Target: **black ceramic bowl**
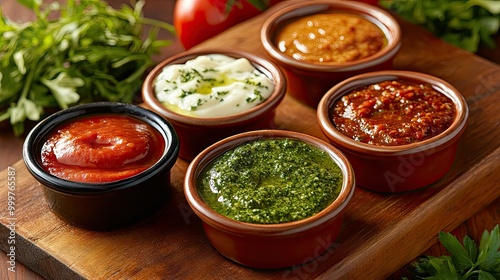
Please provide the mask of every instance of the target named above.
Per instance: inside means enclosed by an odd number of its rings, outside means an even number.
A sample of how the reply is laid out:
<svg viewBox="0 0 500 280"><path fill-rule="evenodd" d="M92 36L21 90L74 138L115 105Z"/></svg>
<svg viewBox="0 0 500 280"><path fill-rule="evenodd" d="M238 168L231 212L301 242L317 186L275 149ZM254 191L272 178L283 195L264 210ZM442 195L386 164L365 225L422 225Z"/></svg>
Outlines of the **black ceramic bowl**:
<svg viewBox="0 0 500 280"><path fill-rule="evenodd" d="M23 147L23 158L28 170L39 183L43 186L45 198L51 210L62 219L76 226L98 230L109 230L127 226L139 221L157 211L167 201L170 184L170 170L177 160L179 149L179 143L177 135L171 124L162 117L151 111L135 105L109 102L100 102L76 106L58 112L46 118L36 125L28 134ZM83 117L103 115L102 114L118 115L132 117L149 125L160 134L164 141L163 150L159 159L149 167L140 173L123 179L101 183L94 183L78 182L60 178L53 175L44 169L41 159L41 150L48 137L63 124Z"/></svg>

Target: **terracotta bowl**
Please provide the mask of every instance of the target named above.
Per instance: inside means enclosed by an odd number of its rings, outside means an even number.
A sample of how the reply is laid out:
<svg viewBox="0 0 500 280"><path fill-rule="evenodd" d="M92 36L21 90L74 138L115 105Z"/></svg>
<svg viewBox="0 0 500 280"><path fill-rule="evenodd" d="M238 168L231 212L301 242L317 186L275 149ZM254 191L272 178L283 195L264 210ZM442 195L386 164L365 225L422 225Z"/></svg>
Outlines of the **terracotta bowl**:
<svg viewBox="0 0 500 280"><path fill-rule="evenodd" d="M255 268L282 268L300 264L310 261L331 250L330 246L335 240L341 228L343 213L353 195L355 184L353 170L343 154L326 142L306 134L282 130L262 130L243 133L222 140L212 145L199 154L191 163L187 170L184 182L184 190L187 200L194 212L202 221L206 236L215 248L224 256L242 265ZM197 181L203 169L221 154L241 144L263 138L284 138L297 139L327 152L340 168L343 176L342 188L338 197L328 206L317 214L301 220L290 222L270 224L259 224L237 221L222 215L210 208L201 196L198 190Z"/></svg>
<svg viewBox="0 0 500 280"><path fill-rule="evenodd" d="M401 30L397 21L386 11L376 6L356 1L318 0L312 0L293 3L276 10L265 21L261 29L261 40L267 54L283 68L286 74L289 94L303 103L315 108L324 94L335 84L347 78L358 74L372 71L392 69L393 61L401 46ZM292 20L319 13L345 13L357 15L373 23L381 29L387 40L386 46L376 53L364 58L336 64L325 64L311 63L297 60L279 50L276 40L276 34L287 24Z"/></svg>
<svg viewBox="0 0 500 280"><path fill-rule="evenodd" d="M414 190L427 186L437 181L447 173L453 164L459 140L466 127L469 113L465 99L458 90L448 83L436 77L416 72L391 70L375 72L359 75L348 79L331 88L322 99L318 106L317 113L318 121L323 132L329 139L332 144L345 153L356 173L356 182L361 187L380 192L393 193ZM363 86L395 79L399 79L431 84L436 90L451 99L456 109L456 114L450 126L439 134L423 141L395 146L382 146L364 143L354 140L341 133L331 121L330 116L333 104L343 96L353 90Z"/></svg>
<svg viewBox="0 0 500 280"><path fill-rule="evenodd" d="M181 144L179 156L186 160L192 160L197 154L210 145L226 137L249 130L275 128L274 122L275 110L285 96L286 88L286 84L284 75L277 65L259 56L239 50L209 49L204 50L184 52L173 56L158 64L148 75L143 85L142 93L143 99L146 105L164 117L172 123L179 136ZM249 60L256 69L263 73L275 83L275 87L269 98L255 107L241 113L226 116L216 117L193 117L177 113L168 109L157 99L154 88L156 78L166 66L174 64L182 64L199 56L209 54L221 54L236 58L245 58Z"/></svg>
<svg viewBox="0 0 500 280"><path fill-rule="evenodd" d="M134 105L108 102L92 103L71 107L53 114L39 122L28 134L23 147L23 158L28 170L43 187L45 198L49 207L56 215L75 226L97 230L110 230L127 226L137 222L151 215L162 207L167 200L170 183L170 170L176 161L179 149L179 142L174 129L164 118L149 110ZM159 151L159 159L144 171L133 176L117 180L100 183L90 183L73 181L52 175L43 166L41 156L42 148L49 137L54 132L63 124L86 117L99 116L105 114L131 117L148 125L158 132L162 140L163 150Z"/></svg>

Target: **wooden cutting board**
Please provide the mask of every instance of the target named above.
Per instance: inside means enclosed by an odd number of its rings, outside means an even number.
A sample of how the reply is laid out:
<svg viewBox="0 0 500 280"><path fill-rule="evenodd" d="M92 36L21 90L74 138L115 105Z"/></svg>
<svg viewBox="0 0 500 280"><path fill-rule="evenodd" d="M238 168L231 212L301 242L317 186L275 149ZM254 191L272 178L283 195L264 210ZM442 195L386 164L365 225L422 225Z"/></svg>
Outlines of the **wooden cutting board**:
<svg viewBox="0 0 500 280"><path fill-rule="evenodd" d="M244 279L308 279L313 278L336 279L384 279L435 243L438 231L453 229L500 196L500 137L498 109L500 104L500 66L442 42L421 28L399 20L404 33L402 49L395 61L395 68L423 72L442 78L457 87L466 98L470 109L470 121L461 141L454 166L443 179L425 189L403 194L381 194L357 188L351 203L346 210L342 231L332 250L311 263L295 268L276 270L254 270L234 263L224 258L210 245L203 232L200 220L191 212L182 192L182 181L188 162L178 160L172 171L172 196L163 209L154 216L129 228L108 232L95 232L74 227L57 218L49 209L43 197L42 187L28 173L22 160L11 166L10 172L15 171L15 191L8 193L8 169L0 172L0 247L8 254L11 250L8 238L15 231L14 253L17 259L44 277L51 279ZM218 47L239 49L265 55L259 39L260 27L271 10L255 18L243 23L200 45L196 49ZM303 132L325 139L316 122L315 110L304 105L287 96L277 110L277 123L279 128ZM15 199L15 211L7 212L8 198Z"/></svg>

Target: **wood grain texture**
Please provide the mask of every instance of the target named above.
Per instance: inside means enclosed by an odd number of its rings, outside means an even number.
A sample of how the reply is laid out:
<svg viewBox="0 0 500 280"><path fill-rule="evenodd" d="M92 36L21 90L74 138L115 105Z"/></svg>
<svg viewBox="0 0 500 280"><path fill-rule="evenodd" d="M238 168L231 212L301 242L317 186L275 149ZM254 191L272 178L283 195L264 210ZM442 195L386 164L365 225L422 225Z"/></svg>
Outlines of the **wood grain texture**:
<svg viewBox="0 0 500 280"><path fill-rule="evenodd" d="M500 99L500 66L443 43L422 29L400 21L404 32L403 47L395 62L395 68L424 72L443 78L459 89L467 99L471 112L469 124L460 144L455 164L445 178L423 190L402 194L386 195L357 189L352 202L346 211L342 232L334 247L315 261L293 269L266 271L252 270L233 263L217 253L205 238L199 219L192 214L182 193L183 175L188 163L179 159L172 171L173 195L163 209L154 216L130 228L109 232L95 232L72 227L59 219L49 211L45 203L41 186L29 175L21 161L13 165L17 172L16 200L19 204L16 213L18 259L44 277L51 279L104 279L141 278L194 279L207 276L220 279L245 279L268 278L299 279L319 278L330 279L385 279L435 243L438 231L453 229L500 196L499 180L500 166L499 130L498 106ZM265 55L258 36L260 27L268 12L240 25L200 45L197 49L217 47L237 48ZM304 132L325 139L316 122L314 109L303 105L287 96L277 110L277 124L279 128ZM6 201L6 169L0 173L0 201ZM9 232L7 216L0 217L0 236L7 236ZM2 250L6 251L5 239L0 244ZM498 212L491 217L498 218Z"/></svg>

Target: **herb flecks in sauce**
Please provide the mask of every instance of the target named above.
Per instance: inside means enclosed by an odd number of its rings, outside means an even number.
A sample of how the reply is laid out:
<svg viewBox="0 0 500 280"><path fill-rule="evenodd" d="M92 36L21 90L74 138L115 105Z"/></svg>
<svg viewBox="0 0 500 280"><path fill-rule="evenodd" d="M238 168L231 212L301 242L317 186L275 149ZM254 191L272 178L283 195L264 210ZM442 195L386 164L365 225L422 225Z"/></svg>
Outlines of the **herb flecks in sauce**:
<svg viewBox="0 0 500 280"><path fill-rule="evenodd" d="M221 155L200 174L199 185L199 192L209 206L222 215L244 222L265 224L289 222L306 218L318 213L332 203L339 194L342 186L342 173L339 167L327 153L311 145L298 140L288 139L260 139L243 144Z"/></svg>
<svg viewBox="0 0 500 280"><path fill-rule="evenodd" d="M263 73L259 71L245 58L236 59L228 56L217 54L199 56L182 64L177 64L166 66L156 79L155 84L156 97L169 109L180 114L198 117L211 117L224 116L239 113L257 106L270 96L274 88L274 82Z"/></svg>

